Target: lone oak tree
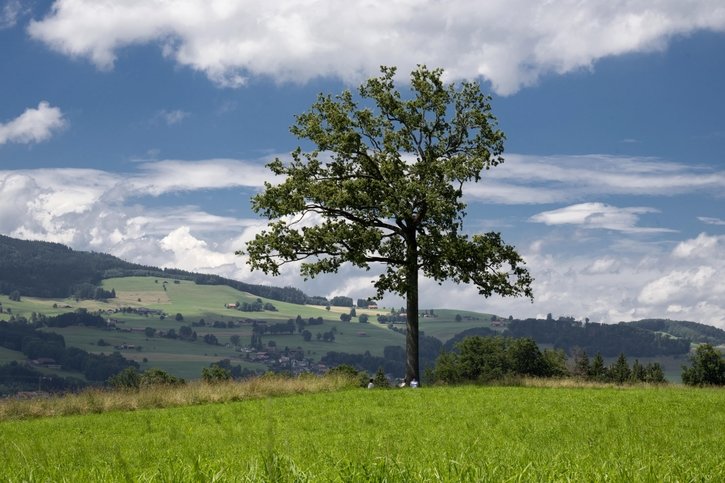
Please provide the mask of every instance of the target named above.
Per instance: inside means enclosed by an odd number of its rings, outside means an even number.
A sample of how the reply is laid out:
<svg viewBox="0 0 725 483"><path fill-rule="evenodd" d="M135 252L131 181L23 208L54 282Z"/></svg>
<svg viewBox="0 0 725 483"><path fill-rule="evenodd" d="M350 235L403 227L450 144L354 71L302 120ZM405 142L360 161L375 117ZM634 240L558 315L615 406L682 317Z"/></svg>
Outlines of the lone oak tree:
<svg viewBox="0 0 725 483"><path fill-rule="evenodd" d="M443 71L420 66L411 73L410 100L404 100L394 83L395 67L381 67L381 76L364 82L355 97L349 90L335 97L321 94L308 112L298 115L290 131L301 139L310 140L317 148L307 153L297 147L288 163L276 158L268 166L274 174L285 177L279 184L265 183L265 190L252 198L253 210L270 220L269 226L246 245L250 267L278 276L281 265L298 261L304 278L337 271L345 262L369 270L372 263L380 263L386 268L374 283L377 299L387 292L397 293L407 299L406 380L420 379L418 348L419 306L418 279L420 273L439 282L450 279L458 283L474 283L482 295L532 296L530 275L515 248L504 243L497 232L468 236L462 232L466 205L462 200L464 183L480 181L482 171L502 163L504 133L497 129L488 98L473 81L446 85L441 78Z"/></svg>

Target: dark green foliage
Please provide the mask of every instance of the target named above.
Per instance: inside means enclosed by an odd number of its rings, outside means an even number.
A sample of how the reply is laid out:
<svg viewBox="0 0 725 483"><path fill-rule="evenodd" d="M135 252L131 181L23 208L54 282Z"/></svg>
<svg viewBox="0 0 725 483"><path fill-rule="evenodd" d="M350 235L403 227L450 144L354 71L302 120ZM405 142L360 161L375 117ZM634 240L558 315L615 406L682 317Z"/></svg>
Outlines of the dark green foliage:
<svg viewBox="0 0 725 483"><path fill-rule="evenodd" d="M430 372L430 377L433 381L447 383L474 382L489 382L522 376L545 377L562 376L567 375L564 353L557 352L542 353L532 339L513 339L499 336L493 337L470 336L460 341L455 347L455 352L443 352L439 357L434 368Z"/></svg>
<svg viewBox="0 0 725 483"><path fill-rule="evenodd" d="M135 367L127 367L109 379L108 384L117 389L137 389L140 387L141 375Z"/></svg>
<svg viewBox="0 0 725 483"><path fill-rule="evenodd" d="M74 312L66 313L51 317L46 318L43 323L49 327L58 327L81 326L101 328L107 327L106 319L96 314L92 314L83 309L79 309Z"/></svg>
<svg viewBox="0 0 725 483"><path fill-rule="evenodd" d="M224 370L228 371L232 379L245 379L258 376L260 375L260 372L256 371L246 368L242 368L241 365L233 365L230 359L222 359L215 364Z"/></svg>
<svg viewBox="0 0 725 483"><path fill-rule="evenodd" d="M40 390L44 392L55 392L72 391L80 389L86 386L85 382L75 378L65 378L44 373L34 369L25 364L14 361L0 366L0 396L10 395L23 391L35 391Z"/></svg>
<svg viewBox="0 0 725 483"><path fill-rule="evenodd" d="M589 378L592 380L599 381L603 382L608 380L609 378L608 370L605 365L602 355L598 352L592 360L589 374Z"/></svg>
<svg viewBox="0 0 725 483"><path fill-rule="evenodd" d="M609 376L610 380L618 384L623 384L629 381L631 377L631 370L624 354L620 354L618 358L609 369Z"/></svg>
<svg viewBox="0 0 725 483"><path fill-rule="evenodd" d="M577 350L575 356L573 374L580 379L605 383L614 383L620 385L630 383L643 383L660 384L666 382L663 370L660 364L655 362L643 366L636 359L631 369L624 354L620 354L616 361L608 367L605 366L601 353L597 353L590 363L588 356L585 351Z"/></svg>
<svg viewBox="0 0 725 483"><path fill-rule="evenodd" d="M358 322L363 324L368 323L369 317L367 314L362 314L358 316Z"/></svg>
<svg viewBox="0 0 725 483"><path fill-rule="evenodd" d="M229 369L222 367L219 364L215 363L207 368L203 368L202 373L202 378L205 382L210 383L216 383L226 381L232 379L231 371Z"/></svg>
<svg viewBox="0 0 725 483"><path fill-rule="evenodd" d="M208 344L213 345L219 345L218 338L213 334L205 334L203 337L203 341Z"/></svg>
<svg viewBox="0 0 725 483"><path fill-rule="evenodd" d="M696 343L708 343L714 346L721 345L725 345L725 330L708 325L687 321L678 321L666 319L645 319L627 323L629 325L645 329L652 331L663 332L679 338L686 339Z"/></svg>
<svg viewBox="0 0 725 483"><path fill-rule="evenodd" d="M126 262L110 255L91 252L75 251L61 244L38 241L22 240L0 235L0 293L21 295L50 298L62 298L75 296L76 290L87 285L94 288L92 292L84 292L84 298L94 298L101 293L95 290L102 279L107 278L131 276L145 276L170 277L191 281L201 285L224 285L262 297L291 303L306 304L309 298L298 288L248 284L214 275L200 274L173 269L163 269ZM104 291L102 298L110 298L115 295L115 290Z"/></svg>
<svg viewBox="0 0 725 483"><path fill-rule="evenodd" d="M185 380L172 375L165 371L157 368L151 368L141 373L139 382L141 387L159 385L180 385L185 384Z"/></svg>
<svg viewBox="0 0 725 483"><path fill-rule="evenodd" d="M341 364L330 369L327 373L329 375L333 375L337 374L348 377L353 380L355 380L360 387L366 387L369 380L369 377L367 373L363 371L359 371L353 367L347 364Z"/></svg>
<svg viewBox="0 0 725 483"><path fill-rule="evenodd" d="M475 328L468 329L456 334L456 335L451 338L447 340L443 346L443 349L447 351L452 351L456 345L466 338L473 336L490 337L494 337L500 335L499 333L487 327L473 327Z"/></svg>
<svg viewBox="0 0 725 483"><path fill-rule="evenodd" d="M85 300L106 300L110 298L115 298L115 290L106 290L101 287L98 287L90 283L84 282L73 287L71 296L76 299Z"/></svg>
<svg viewBox="0 0 725 483"><path fill-rule="evenodd" d="M386 377L384 369L381 366L376 372L373 378L373 383L375 388L390 388L390 383L387 377Z"/></svg>
<svg viewBox="0 0 725 483"><path fill-rule="evenodd" d="M570 374L567 366L567 358L565 352L559 349L545 349L542 354L547 373L547 376L554 377L564 377Z"/></svg>
<svg viewBox="0 0 725 483"><path fill-rule="evenodd" d="M343 296L334 296L330 301L330 305L333 306L348 307L352 307L353 305L353 299L349 297Z"/></svg>
<svg viewBox="0 0 725 483"><path fill-rule="evenodd" d="M538 319L512 320L508 322L505 335L518 338L527 337L534 339L538 344L551 344L572 354L578 348L590 353L600 353L606 357L615 357L622 352L632 357L648 357L660 355L670 355L683 354L689 351L690 341L686 339L676 339L630 323L610 324L588 323L584 324L571 318L560 318L556 320L552 319Z"/></svg>
<svg viewBox="0 0 725 483"><path fill-rule="evenodd" d="M710 344L702 344L696 348L695 352L690 357L691 363L690 367L683 366L682 376L682 380L686 385L700 386L711 385L718 386L725 385L725 359L721 353Z"/></svg>

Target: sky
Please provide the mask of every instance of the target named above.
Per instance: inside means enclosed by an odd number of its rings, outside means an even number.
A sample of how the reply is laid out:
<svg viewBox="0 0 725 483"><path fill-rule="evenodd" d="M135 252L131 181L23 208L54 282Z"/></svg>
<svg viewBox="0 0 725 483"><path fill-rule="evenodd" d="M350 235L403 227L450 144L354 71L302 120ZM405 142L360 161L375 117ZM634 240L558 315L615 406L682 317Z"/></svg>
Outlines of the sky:
<svg viewBox="0 0 725 483"><path fill-rule="evenodd" d="M250 198L273 178L265 165L276 157L285 158L302 142L289 133L295 115L309 109L319 92L337 94L379 74L379 65L398 66L400 89L417 64L444 68L446 81L476 80L491 97L492 110L506 135L505 162L465 189L467 233L497 231L519 250L534 278L534 299L482 298L474 287L421 280L421 308L459 308L516 317L572 316L607 323L652 318L690 320L725 328L725 4L720 0L620 0L608 2L499 0L399 0L340 2L335 0L255 1L213 0L0 0L0 233L18 238L59 242L76 249L110 253L132 262L217 274L247 282L298 287L309 295L372 297L374 274L350 267L305 282L293 266L274 278L249 270L245 257L234 255L267 223L250 209ZM388 294L381 304L402 307L402 298Z"/></svg>

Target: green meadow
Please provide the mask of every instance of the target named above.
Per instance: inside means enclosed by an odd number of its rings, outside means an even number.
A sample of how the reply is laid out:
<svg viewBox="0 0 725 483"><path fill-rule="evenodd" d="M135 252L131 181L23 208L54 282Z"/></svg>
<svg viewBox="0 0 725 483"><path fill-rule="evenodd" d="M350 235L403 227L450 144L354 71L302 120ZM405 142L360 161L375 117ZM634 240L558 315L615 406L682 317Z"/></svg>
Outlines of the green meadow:
<svg viewBox="0 0 725 483"><path fill-rule="evenodd" d="M146 336L143 331L147 326L162 331L177 330L183 325L189 326L203 319L208 323L219 321L225 322L252 319L274 324L300 316L305 319L322 317L324 323L310 328L313 335L335 329L335 342L327 342L315 338L305 342L300 334L268 334L263 337L264 344L274 341L278 348L302 348L307 358L317 361L329 351L361 354L367 351L376 356L382 356L386 345L404 346L404 336L375 321L378 314L390 314L390 308L377 310L357 309L357 314L368 314L370 323L342 322L339 315L350 312L350 308L303 305L287 303L260 297L265 302L273 304L278 311L244 312L225 308L228 303L254 301L259 297L222 285L198 285L190 281L156 277L123 277L103 280L102 287L107 290L115 290L116 298L104 301L23 297L20 301L12 301L6 296L0 295L0 303L5 309L0 315L0 320L8 320L12 314L30 319L33 312L52 316L82 308L92 311L103 311L105 316L114 319L123 331L111 331L80 326L46 329L63 335L67 346L77 347L92 353L111 353L115 346L132 345L135 349L121 349L122 355L139 363L141 370L159 368L186 379L199 379L202 368L226 358L246 369L265 371L266 366L248 361L229 344L231 336L239 336L243 346L249 344L253 328L249 323L234 328L194 327L199 337L195 342ZM439 310L434 317L424 317L421 321L421 330L444 341L461 331L490 324L491 315L451 310ZM113 312L122 307L160 309L167 315L163 320L156 315ZM25 357L20 352L0 351L0 362L24 361ZM214 334L220 345L210 345L201 340L204 334ZM183 321L174 320L177 313L183 316ZM455 322L459 312L463 320ZM54 371L62 375L78 375ZM98 345L101 338L107 345Z"/></svg>
<svg viewBox="0 0 725 483"><path fill-rule="evenodd" d="M384 390L347 389L281 397L264 397L210 404L0 422L0 479L7 481L487 481L725 481L725 390L672 387L491 387L467 386Z"/></svg>

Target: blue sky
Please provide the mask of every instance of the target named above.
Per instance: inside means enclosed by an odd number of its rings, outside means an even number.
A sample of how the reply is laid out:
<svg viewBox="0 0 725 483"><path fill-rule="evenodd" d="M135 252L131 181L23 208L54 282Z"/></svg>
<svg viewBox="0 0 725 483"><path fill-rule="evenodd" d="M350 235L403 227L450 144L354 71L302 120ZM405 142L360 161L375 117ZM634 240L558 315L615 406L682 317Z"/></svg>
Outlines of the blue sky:
<svg viewBox="0 0 725 483"><path fill-rule="evenodd" d="M449 80L476 79L493 95L492 108L507 136L506 162L466 189L469 232L497 230L520 250L535 278L535 301L480 298L474 288L422 281L421 304L427 308L455 307L518 316L568 315L606 322L656 317L698 321L725 328L725 30L725 8L721 1L658 2L492 1L483 5L461 0L438 1L335 2L331 0L266 2L221 0L35 1L0 0L0 233L21 238L57 241L77 249L108 252L134 262L209 272L255 283L298 286L310 295L365 297L371 295L370 274L351 269L304 283L293 269L274 279L248 271L244 258L233 255L265 224L250 211L249 198L270 177L264 165L276 156L284 157L300 143L287 131L295 116L309 107L319 92L337 93L375 74L380 64L396 65L404 75L419 63L444 68ZM402 299L390 295L382 303L401 307Z"/></svg>

